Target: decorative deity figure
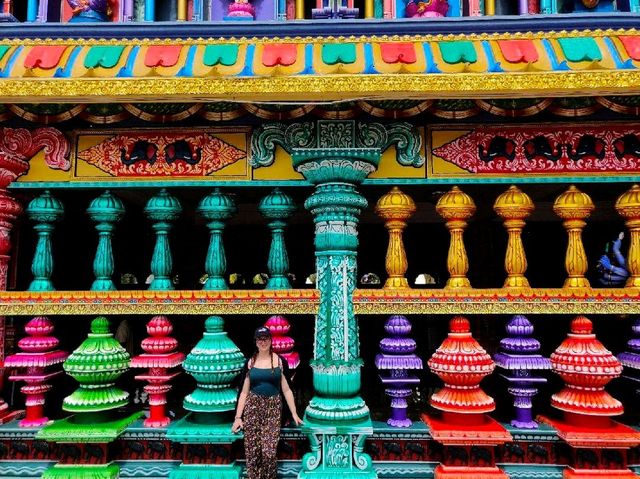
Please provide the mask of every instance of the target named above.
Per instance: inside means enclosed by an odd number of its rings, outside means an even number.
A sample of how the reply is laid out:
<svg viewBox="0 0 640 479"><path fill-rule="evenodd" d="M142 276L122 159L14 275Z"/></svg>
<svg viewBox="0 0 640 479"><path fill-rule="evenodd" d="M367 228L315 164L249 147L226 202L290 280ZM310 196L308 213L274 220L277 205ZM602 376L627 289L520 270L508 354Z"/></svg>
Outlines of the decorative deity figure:
<svg viewBox="0 0 640 479"><path fill-rule="evenodd" d="M256 14L255 9L248 0L234 0L228 7L228 14L225 20L254 20Z"/></svg>
<svg viewBox="0 0 640 479"><path fill-rule="evenodd" d="M625 234L621 232L615 241L607 244L604 255L599 260L597 266L597 270L599 274L598 281L605 286L623 286L626 282L630 275L627 267L627 263L625 258L621 252L621 245Z"/></svg>
<svg viewBox="0 0 640 479"><path fill-rule="evenodd" d="M112 11L111 0L67 0L72 10L73 15L69 22L106 22L110 21Z"/></svg>
<svg viewBox="0 0 640 479"><path fill-rule="evenodd" d="M412 0L406 5L405 16L409 18L434 17L441 17L446 16L449 8L448 0Z"/></svg>

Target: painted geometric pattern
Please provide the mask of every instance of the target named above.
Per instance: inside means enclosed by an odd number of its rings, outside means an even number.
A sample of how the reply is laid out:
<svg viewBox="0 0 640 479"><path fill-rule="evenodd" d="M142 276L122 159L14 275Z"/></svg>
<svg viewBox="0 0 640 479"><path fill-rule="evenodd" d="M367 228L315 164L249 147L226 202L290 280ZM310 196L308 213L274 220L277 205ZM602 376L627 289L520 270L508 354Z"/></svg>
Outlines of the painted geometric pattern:
<svg viewBox="0 0 640 479"><path fill-rule="evenodd" d="M134 134L118 134L78 153L78 158L115 177L193 176L206 176L247 157L246 153L214 136L204 133L197 134L189 133L159 133Z"/></svg>
<svg viewBox="0 0 640 479"><path fill-rule="evenodd" d="M636 173L640 172L640 148L639 125L627 124L596 127L541 127L525 129L516 127L492 127L475 129L433 150L435 155L472 173L496 174L515 173L593 173L602 171Z"/></svg>
<svg viewBox="0 0 640 479"><path fill-rule="evenodd" d="M364 74L427 74L520 72L525 73L564 71L605 70L637 70L640 66L640 35L602 32L589 32L586 37L564 34L543 34L476 36L443 38L439 37L401 37L394 41L372 38L353 41L348 39L305 38L298 41L288 41L251 39L238 41L202 40L175 40L171 43L148 40L134 42L129 40L104 42L93 40L61 41L57 44L24 45L12 40L0 40L0 79L31 77L59 79L76 78L208 77L245 77Z"/></svg>

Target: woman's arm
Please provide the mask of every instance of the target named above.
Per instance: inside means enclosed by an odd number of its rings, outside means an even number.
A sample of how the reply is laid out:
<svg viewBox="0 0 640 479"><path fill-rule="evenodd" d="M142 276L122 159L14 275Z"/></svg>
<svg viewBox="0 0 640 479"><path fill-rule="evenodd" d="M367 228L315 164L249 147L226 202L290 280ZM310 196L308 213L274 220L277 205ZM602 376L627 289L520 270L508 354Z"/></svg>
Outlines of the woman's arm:
<svg viewBox="0 0 640 479"><path fill-rule="evenodd" d="M248 393L249 393L250 384L248 374L245 378L241 392L238 401L235 418L232 427L232 432L235 433L239 431L243 428L243 422L242 417Z"/></svg>
<svg viewBox="0 0 640 479"><path fill-rule="evenodd" d="M303 421L299 417L296 411L296 407L294 398L293 393L290 388L287 380L283 374L281 378L281 388L287 404L291 413L293 420L296 425L302 425Z"/></svg>

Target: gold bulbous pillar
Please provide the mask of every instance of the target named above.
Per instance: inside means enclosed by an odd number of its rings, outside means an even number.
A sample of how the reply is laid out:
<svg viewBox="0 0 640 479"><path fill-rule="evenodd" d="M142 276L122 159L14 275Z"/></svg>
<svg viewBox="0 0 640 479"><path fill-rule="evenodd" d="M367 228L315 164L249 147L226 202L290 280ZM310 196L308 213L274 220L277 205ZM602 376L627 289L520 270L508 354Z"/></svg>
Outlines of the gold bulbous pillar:
<svg viewBox="0 0 640 479"><path fill-rule="evenodd" d="M408 267L408 263L402 237L403 231L407 225L406 222L416 211L416 206L412 198L405 194L398 187L393 187L390 192L381 197L378 201L375 208L376 214L384 220L389 233L389 241L386 256L385 266L388 276L384 288L397 289L409 287L408 281L405 276Z"/></svg>
<svg viewBox="0 0 640 479"><path fill-rule="evenodd" d="M568 243L565 260L565 266L568 276L564 284L564 288L589 288L591 283L584 277L588 266L586 254L582 240L582 231L586 224L585 219L589 217L595 207L590 197L572 185L557 198L553 207L554 212L563 220L563 225L568 234Z"/></svg>
<svg viewBox="0 0 640 479"><path fill-rule="evenodd" d="M477 210L472 198L463 192L455 185L451 190L443 195L439 200L436 206L436 212L446 220L446 225L450 232L451 237L447 260L447 266L450 276L446 284L445 288L451 289L456 288L466 288L471 287L470 283L466 275L469 265L463 239L464 230L467 225L467 221Z"/></svg>
<svg viewBox="0 0 640 479"><path fill-rule="evenodd" d="M530 286L528 281L524 274L527 268L527 261L522 241L521 234L523 229L526 224L524 220L532 213L535 207L530 197L515 186L511 186L508 190L499 196L494 203L494 209L499 216L504 220L504 226L508 234L508 241L504 264L507 275L504 285L505 288L529 288Z"/></svg>
<svg viewBox="0 0 640 479"><path fill-rule="evenodd" d="M628 287L640 287L640 185L634 184L629 190L620 196L616 202L615 207L618 213L626 220L625 224L629 230L630 238L630 245L627 258L627 267L630 274L625 286Z"/></svg>

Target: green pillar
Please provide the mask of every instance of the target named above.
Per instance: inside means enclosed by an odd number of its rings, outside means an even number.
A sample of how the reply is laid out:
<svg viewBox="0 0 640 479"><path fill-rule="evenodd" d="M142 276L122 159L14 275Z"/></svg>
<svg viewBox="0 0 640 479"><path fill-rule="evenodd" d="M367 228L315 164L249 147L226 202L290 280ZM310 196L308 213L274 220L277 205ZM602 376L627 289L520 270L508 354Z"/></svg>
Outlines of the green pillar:
<svg viewBox="0 0 640 479"><path fill-rule="evenodd" d="M272 237L267 266L269 273L269 279L265 288L271 290L284 289L290 289L291 285L287 276L289 271L289 260L285 244L284 231L286 224L286 220L292 216L296 208L292 198L284 193L277 187L272 193L263 198L259 204L258 208L260 212L267 220Z"/></svg>
<svg viewBox="0 0 640 479"><path fill-rule="evenodd" d="M311 363L315 393L305 412L305 429L309 432L311 452L304 456L300 479L319 477L363 478L376 477L369 456L363 453L364 441L372 431L369 410L360 394L362 360L359 356L359 338L357 321L353 312L352 296L356 286L358 237L357 226L360 213L367 205L367 200L358 193L356 186L376 169L381 155L380 149L368 148L349 149L333 148L292 151L294 167L316 186L314 193L306 200L305 207L314 215L317 286L320 291L320 304L315 326L314 357Z"/></svg>
<svg viewBox="0 0 640 479"><path fill-rule="evenodd" d="M198 213L208 221L207 226L210 232L210 241L205 262L205 268L208 278L202 290L225 290L229 288L224 277L226 270L226 258L222 236L226 221L227 221L236 214L237 210L232 198L228 195L223 193L220 188L216 188L212 193L202 199L198 207Z"/></svg>
<svg viewBox="0 0 640 479"><path fill-rule="evenodd" d="M93 266L95 279L91 286L91 290L98 291L107 291L116 290L116 286L111 278L114 271L114 262L112 246L112 235L116 223L121 220L125 212L124 206L118 197L112 195L110 191L106 190L103 194L93 200L88 207L87 212L92 221L96 223L96 229L98 232L98 244Z"/></svg>
<svg viewBox="0 0 640 479"><path fill-rule="evenodd" d="M151 263L151 273L155 276L149 286L149 290L173 290L174 287L170 277L172 270L172 259L168 235L172 226L172 222L178 219L182 209L180 202L174 197L169 194L167 190L163 188L159 193L150 199L144 209L145 213L150 220L154 222L153 226L156 236L156 240Z"/></svg>
<svg viewBox="0 0 640 479"><path fill-rule="evenodd" d="M358 325L353 312L353 292L356 286L357 232L358 217L368 202L357 192L357 186L376 169L383 151L392 145L396 147L396 159L401 165L419 167L425 162L421 154L421 140L417 131L408 123L392 123L386 124L320 120L314 123L309 122L289 124L267 123L254 130L252 137L252 163L254 167L268 166L273 162L276 144L282 146L291 156L294 168L315 186L315 192L305 201L305 207L314 215L315 231L316 270L320 301L314 332L314 357L311 362L315 394L306 410L303 430L309 434L311 452L304 456L299 479L370 479L376 477L370 457L363 452L365 439L373 432L368 408L360 395L362 361L359 355Z"/></svg>
<svg viewBox="0 0 640 479"><path fill-rule="evenodd" d="M28 288L28 291L50 291L55 289L51 279L54 267L52 250L51 235L54 229L54 224L62 218L64 213L64 209L62 203L54 197L53 197L48 190L30 202L27 208L27 213L30 219L36 223L34 227L37 233L38 238L31 269L34 277Z"/></svg>

